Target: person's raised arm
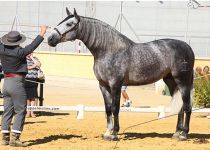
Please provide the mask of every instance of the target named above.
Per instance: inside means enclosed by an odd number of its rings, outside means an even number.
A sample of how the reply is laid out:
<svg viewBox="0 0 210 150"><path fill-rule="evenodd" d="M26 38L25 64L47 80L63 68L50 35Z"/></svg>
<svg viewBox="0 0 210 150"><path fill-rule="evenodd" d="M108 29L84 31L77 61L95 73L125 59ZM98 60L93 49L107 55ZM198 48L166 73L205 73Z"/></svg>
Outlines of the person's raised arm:
<svg viewBox="0 0 210 150"><path fill-rule="evenodd" d="M25 48L19 49L18 54L20 57L27 57L25 56L33 52L41 43L44 39L44 36L48 27L49 26L44 25L40 27L41 29L41 30L38 36L33 40L31 44L27 45Z"/></svg>

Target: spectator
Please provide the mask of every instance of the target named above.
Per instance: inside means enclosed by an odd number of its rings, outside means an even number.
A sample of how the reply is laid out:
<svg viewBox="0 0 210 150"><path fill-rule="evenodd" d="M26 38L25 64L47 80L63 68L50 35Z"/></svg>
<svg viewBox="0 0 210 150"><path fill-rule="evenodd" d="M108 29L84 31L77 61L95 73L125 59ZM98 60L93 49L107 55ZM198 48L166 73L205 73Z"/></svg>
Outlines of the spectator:
<svg viewBox="0 0 210 150"><path fill-rule="evenodd" d="M198 77L203 76L202 69L200 66L197 66L195 70L195 76Z"/></svg>
<svg viewBox="0 0 210 150"><path fill-rule="evenodd" d="M132 103L132 101L130 100L128 95L126 91L127 87L128 86L123 85L121 88L121 93L123 97L123 105L122 103L121 107L131 107Z"/></svg>
<svg viewBox="0 0 210 150"><path fill-rule="evenodd" d="M39 62L38 58L34 57L32 53L28 55L27 56L27 62L28 74L26 75L26 79L25 86L27 98L27 106L35 106L35 101L37 97L38 99L38 94L37 90L38 86L38 70L40 69L41 65L40 60ZM27 111L26 117L28 118L30 117L35 118L36 116L33 111Z"/></svg>
<svg viewBox="0 0 210 150"><path fill-rule="evenodd" d="M28 146L20 141L20 136L23 130L25 119L27 104L27 99L25 90L24 85L25 80L25 76L27 73L27 67L26 56L34 51L41 43L45 39L42 37L46 34L47 26L42 26L40 34L32 41L32 43L23 48L19 45L26 40L25 36L17 31L11 31L5 35L1 38L0 47L0 58L4 74L4 83L3 87L4 103L4 111L2 117L1 127L2 137L2 145L9 145L15 147L23 147ZM12 132L12 136L10 140L10 128L12 121L14 115L14 119L11 132Z"/></svg>
<svg viewBox="0 0 210 150"><path fill-rule="evenodd" d="M208 66L204 66L203 70L203 74L206 80L209 81L210 77L209 67Z"/></svg>

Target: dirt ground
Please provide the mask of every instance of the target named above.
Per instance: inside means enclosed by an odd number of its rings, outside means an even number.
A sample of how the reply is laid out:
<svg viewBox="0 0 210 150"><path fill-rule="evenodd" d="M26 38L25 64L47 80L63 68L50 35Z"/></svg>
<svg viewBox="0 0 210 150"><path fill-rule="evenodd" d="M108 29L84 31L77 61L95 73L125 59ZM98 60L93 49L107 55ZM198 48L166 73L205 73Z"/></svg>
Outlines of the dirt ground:
<svg viewBox="0 0 210 150"><path fill-rule="evenodd" d="M187 141L181 142L170 138L175 131L177 116L176 116L128 128L129 127L157 118L157 113L142 113L120 112L120 126L121 128L119 134L120 141L104 141L101 137L105 130L106 126L105 113L99 112L95 113L85 112L85 118L82 120L76 120L76 112L46 112L36 118L27 118L24 130L21 139L30 146L26 148L14 148L7 146L0 146L0 150L20 149L41 150L49 149L52 150L56 149L63 150L73 149L84 150L99 150L113 149L115 148L121 150L133 149L138 150L148 150L152 149L161 150L183 150L181 149L190 150L210 150L210 119L207 119L204 114L193 113L191 120L189 138ZM82 104L89 106L104 106L102 97L96 80L92 80L73 78L48 76L44 88L44 105L55 105L64 106ZM147 106L151 106L168 105L170 102L170 97L157 94L155 94L153 85L147 85L149 86L135 87L129 87L127 91L132 101L134 107ZM0 100L0 104L2 104L2 100Z"/></svg>

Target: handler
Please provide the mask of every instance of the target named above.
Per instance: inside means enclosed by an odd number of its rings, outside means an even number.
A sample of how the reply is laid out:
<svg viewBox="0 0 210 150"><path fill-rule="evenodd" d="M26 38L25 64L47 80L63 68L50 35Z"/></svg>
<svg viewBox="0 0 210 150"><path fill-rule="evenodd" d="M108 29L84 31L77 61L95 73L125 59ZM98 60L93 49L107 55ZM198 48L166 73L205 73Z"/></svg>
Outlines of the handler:
<svg viewBox="0 0 210 150"><path fill-rule="evenodd" d="M32 43L23 48L19 45L25 41L26 37L17 31L12 31L8 33L1 38L0 47L0 57L1 61L5 79L4 78L3 93L4 101L3 103L4 107L4 111L2 117L1 127L2 137L2 145L8 145L16 147L23 147L28 146L19 140L24 125L27 105L27 99L25 90L24 85L25 80L25 76L27 73L27 67L26 56L34 51L41 43L45 39L43 38L48 27L44 25L41 28L40 34L36 37ZM12 136L10 140L10 126L12 121L13 115L14 117L13 125L11 130Z"/></svg>

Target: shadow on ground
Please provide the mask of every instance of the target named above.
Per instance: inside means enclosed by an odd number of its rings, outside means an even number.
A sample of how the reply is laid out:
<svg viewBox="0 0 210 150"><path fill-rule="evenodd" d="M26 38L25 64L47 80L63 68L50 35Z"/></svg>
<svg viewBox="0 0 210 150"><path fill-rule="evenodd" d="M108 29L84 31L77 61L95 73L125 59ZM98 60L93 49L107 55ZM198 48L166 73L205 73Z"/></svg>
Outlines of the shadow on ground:
<svg viewBox="0 0 210 150"><path fill-rule="evenodd" d="M62 113L48 112L36 112L37 116L59 116L70 115L70 113Z"/></svg>
<svg viewBox="0 0 210 150"><path fill-rule="evenodd" d="M34 122L30 121L25 121L24 125L25 123L25 125L29 124L33 124L46 123L46 121L34 121L36 122L32 121Z"/></svg>
<svg viewBox="0 0 210 150"><path fill-rule="evenodd" d="M141 139L149 137L150 138L157 138L155 137L162 138L171 138L173 134L174 133L158 133L154 132L150 133L136 133L126 132L118 135L123 136L122 139L125 140L130 140ZM201 138L210 139L210 134L205 134L195 133L191 133L188 135L188 139Z"/></svg>
<svg viewBox="0 0 210 150"><path fill-rule="evenodd" d="M42 111L44 112L36 112L34 113L38 116L57 116L70 115L70 113L60 113L50 112L46 112ZM0 114L1 115L4 113L1 111Z"/></svg>
<svg viewBox="0 0 210 150"><path fill-rule="evenodd" d="M32 146L35 145L48 143L52 141L55 141L60 139L64 140L68 140L72 138L79 138L83 139L82 136L78 135L71 135L61 134L59 135L52 135L44 137L40 139L38 139L26 141L27 144L28 142L28 146Z"/></svg>

